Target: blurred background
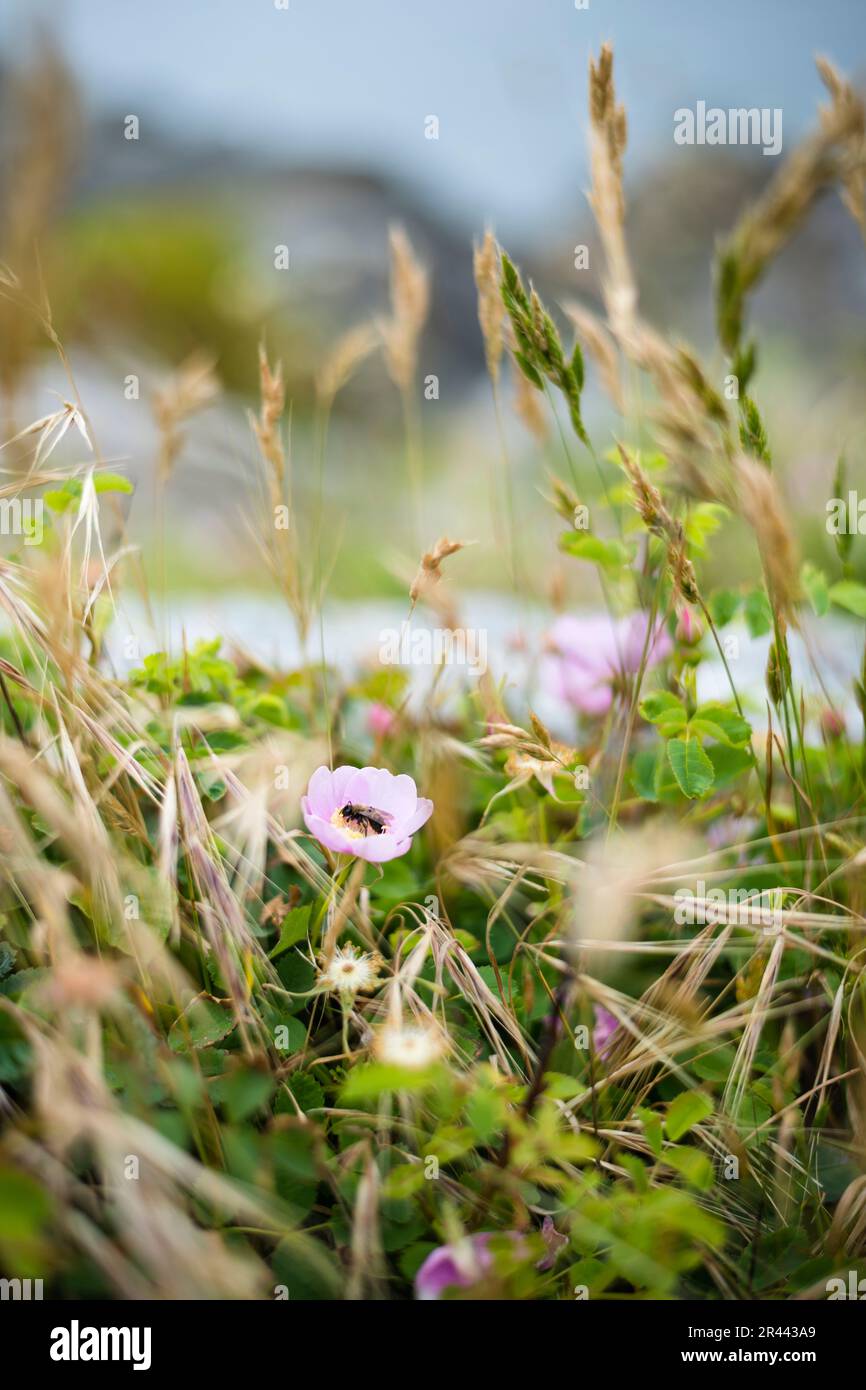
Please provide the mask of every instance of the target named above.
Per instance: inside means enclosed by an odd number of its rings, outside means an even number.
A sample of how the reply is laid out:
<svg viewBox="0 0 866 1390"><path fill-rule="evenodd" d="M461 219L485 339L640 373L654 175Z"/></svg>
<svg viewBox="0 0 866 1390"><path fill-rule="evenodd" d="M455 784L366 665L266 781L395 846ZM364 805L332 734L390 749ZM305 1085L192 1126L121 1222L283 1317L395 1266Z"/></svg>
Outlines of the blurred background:
<svg viewBox="0 0 866 1390"><path fill-rule="evenodd" d="M246 412L257 407L259 341L284 363L292 409L292 460L301 523L320 485L328 524L332 595L347 600L403 594L417 551L411 530L400 398L376 353L337 398L319 481L313 416L315 376L336 340L348 327L388 313L388 226L401 223L431 276L433 298L418 362L417 406L423 453L423 540L448 532L479 542L455 560L462 587L490 594L508 588L509 574L492 521L490 478L504 447L510 459L527 597L597 601L554 546L560 525L543 498L549 468L565 475L560 437L529 432L506 401L498 430L477 321L471 245L489 225L553 308L572 298L598 309L601 258L587 203L587 65L604 39L614 41L618 93L628 112L628 230L646 316L709 353L722 381L724 364L713 352L712 257L715 244L815 120L822 93L812 56L823 52L858 81L866 68L866 7L851 0L657 0L593 0L582 10L570 0L364 0L149 0L144 7L107 0L7 0L0 21L0 258L50 311L105 459L136 483L127 507L131 539L150 556L157 440L151 399L193 351L213 358L223 394L191 422L169 492L166 581L178 596L255 595L270 583L246 521L256 453ZM830 554L823 513L840 449L862 478L862 402L866 361L866 260L856 227L835 196L829 196L756 294L751 321L761 349L755 386L784 485L815 559ZM4 305L0 325L0 384L4 437L53 409L70 390L50 341ZM674 110L702 100L709 105L782 108L784 145L778 160L754 148L688 148L673 143ZM616 423L590 369L585 416L601 455ZM598 484L588 455L571 449L588 497ZM72 430L53 457L74 464L85 458ZM276 247L288 247L289 269L275 267ZM433 375L439 395L427 399L422 383ZM587 246L588 266L575 268L578 246Z"/></svg>

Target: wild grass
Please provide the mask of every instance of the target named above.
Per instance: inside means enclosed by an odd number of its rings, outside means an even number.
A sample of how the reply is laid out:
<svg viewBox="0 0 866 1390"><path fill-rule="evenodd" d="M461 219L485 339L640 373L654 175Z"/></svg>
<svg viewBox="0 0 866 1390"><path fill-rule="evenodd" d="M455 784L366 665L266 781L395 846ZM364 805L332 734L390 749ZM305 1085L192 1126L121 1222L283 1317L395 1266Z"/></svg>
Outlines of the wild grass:
<svg viewBox="0 0 866 1390"><path fill-rule="evenodd" d="M563 476L545 480L571 563L595 567L617 646L591 691L579 694L567 743L515 699L504 670L460 680L442 667L422 674L424 699L413 698L405 672L328 670L322 652L291 673L223 656L218 642L147 654L127 679L114 673L104 637L138 571L123 529L124 478L108 470L82 402L14 432L0 496L44 496L52 513L43 540L0 561L3 630L0 669L0 1267L7 1278L43 1277L51 1297L404 1299L433 1289L428 1256L444 1245L453 1268L446 1296L522 1299L826 1297L827 1280L866 1259L866 1057L862 679L843 708L804 695L788 646L808 607L859 614L851 637L862 644L866 591L852 575L849 537L839 537L839 579L801 567L783 479L757 404L757 346L745 337L748 294L824 188L835 187L863 225L864 106L850 85L822 63L831 102L817 131L718 252L719 359L707 363L642 320L625 226L626 124L607 47L590 69L591 200L606 257L603 315L581 303L565 306L578 340L566 350L557 321L489 232L474 255L480 322L499 412L507 352L524 417L565 428ZM322 501L330 415L340 388L379 346L403 402L416 569L406 607L458 627L460 541L424 536L417 348L428 310L429 280L402 233L394 233L391 315L353 330L318 372L317 503L308 515L294 492L289 415L281 368L262 349L249 524L303 641L321 623L334 536ZM300 806L315 768L351 764L410 774L434 810L406 851L381 864L346 855L308 831ZM158 398L157 510L164 514L189 422L217 389L211 363L194 358ZM726 636L735 613L773 637L762 711L739 687ZM750 537L764 581L705 587L707 550L728 547L735 518ZM51 340L50 312L35 312L27 276L10 263L2 275L3 319ZM615 439L592 441L582 413L585 348L620 417ZM585 449L606 484L584 527L567 459ZM500 565L525 564L503 455ZM726 701L699 700L700 664L719 653L732 687ZM52 440L73 427L87 456L80 468L49 467ZM1 366L10 420L20 374L11 357ZM582 674L600 639L587 632L573 660ZM719 385L730 372L740 381L735 401Z"/></svg>

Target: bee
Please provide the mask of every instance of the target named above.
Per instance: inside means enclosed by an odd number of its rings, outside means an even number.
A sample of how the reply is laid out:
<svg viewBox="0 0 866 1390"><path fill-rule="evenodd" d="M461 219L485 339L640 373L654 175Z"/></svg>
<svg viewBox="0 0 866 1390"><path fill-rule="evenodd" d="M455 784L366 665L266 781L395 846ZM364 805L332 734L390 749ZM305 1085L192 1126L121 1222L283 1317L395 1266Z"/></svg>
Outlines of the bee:
<svg viewBox="0 0 866 1390"><path fill-rule="evenodd" d="M344 822L360 831L366 836L373 834L383 834L387 831L386 814L369 805L359 804L349 802L342 807L340 813Z"/></svg>

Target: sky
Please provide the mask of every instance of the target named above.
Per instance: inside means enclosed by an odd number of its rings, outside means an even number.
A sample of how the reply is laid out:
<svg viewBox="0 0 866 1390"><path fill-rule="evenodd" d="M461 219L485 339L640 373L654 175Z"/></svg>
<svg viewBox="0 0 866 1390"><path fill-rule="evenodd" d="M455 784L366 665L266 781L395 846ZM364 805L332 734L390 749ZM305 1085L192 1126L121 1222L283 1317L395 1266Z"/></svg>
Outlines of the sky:
<svg viewBox="0 0 866 1390"><path fill-rule="evenodd" d="M540 239L566 203L573 205L586 186L586 77L588 58L606 38L615 44L618 87L630 118L629 174L644 175L655 161L676 157L673 112L704 99L709 105L782 108L786 149L811 120L822 90L811 60L823 51L853 76L866 74L866 4L859 0L591 0L580 10L574 0L150 0L128 4L110 0L4 0L0 15L2 51L22 45L40 14L73 65L93 111L135 113L185 137L218 141L292 162L338 164L384 172L408 183L462 230L491 222L503 238ZM425 139L425 121L437 117L439 139Z"/></svg>

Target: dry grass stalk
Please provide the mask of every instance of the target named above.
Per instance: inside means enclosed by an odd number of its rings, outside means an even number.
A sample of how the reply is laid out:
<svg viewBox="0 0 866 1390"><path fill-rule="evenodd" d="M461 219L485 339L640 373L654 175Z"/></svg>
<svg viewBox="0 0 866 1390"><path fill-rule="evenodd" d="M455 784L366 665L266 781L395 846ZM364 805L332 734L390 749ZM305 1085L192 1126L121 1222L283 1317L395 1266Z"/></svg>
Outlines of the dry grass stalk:
<svg viewBox="0 0 866 1390"><path fill-rule="evenodd" d="M589 200L599 228L605 253L606 269L603 290L609 320L615 336L628 335L632 329L637 303L637 295L624 232L625 203L622 184L623 172L622 162L627 140L627 124L624 107L617 104L613 73L613 52L611 44L602 45L597 65L590 58L589 77L590 99L590 158L592 185Z"/></svg>
<svg viewBox="0 0 866 1390"><path fill-rule="evenodd" d="M379 325L388 372L397 387L406 394L411 387L417 364L418 342L428 315L430 292L428 273L417 259L403 227L392 227L389 236L391 263L390 291L391 297L391 316Z"/></svg>
<svg viewBox="0 0 866 1390"><path fill-rule="evenodd" d="M11 423L18 386L36 345L40 317L47 312L42 293L40 251L74 163L74 152L80 136L80 107L73 79L53 46L43 41L29 69L8 74L4 86L10 96L4 124L11 135L4 188L2 228L0 232L0 258L4 262L4 292L0 294L0 389L3 393L7 418Z"/></svg>
<svg viewBox="0 0 866 1390"><path fill-rule="evenodd" d="M183 444L182 426L194 415L212 403L219 393L219 385L214 372L214 364L211 358L195 352L181 366L167 385L153 395L153 412L160 434L160 444L157 465L157 479L160 487L164 487L170 479Z"/></svg>
<svg viewBox="0 0 866 1390"><path fill-rule="evenodd" d="M432 550L423 554L417 571L410 587L409 594L412 609L414 609L420 599L428 596L429 592L441 579L441 564L447 558L465 548L468 542L462 541L452 541L445 537L441 537L436 542Z"/></svg>
<svg viewBox="0 0 866 1390"><path fill-rule="evenodd" d="M632 483L636 507L646 528L652 533L666 541L668 565L672 581L677 594L688 603L700 603L700 597L693 565L686 553L686 541L682 524L672 516L663 501L660 493L637 462L622 445L617 444L623 466Z"/></svg>
<svg viewBox="0 0 866 1390"><path fill-rule="evenodd" d="M783 507L774 475L764 466L746 455L741 455L734 461L740 510L756 534L769 595L775 612L786 621L794 616L794 605L798 592L798 564L796 543Z"/></svg>
<svg viewBox="0 0 866 1390"><path fill-rule="evenodd" d="M836 182L843 185L845 201L862 230L866 222L863 197L866 177L866 111L862 100L824 58L816 63L832 101L821 111L818 129L792 153L765 192L745 213L723 246L719 261L718 305L720 333L724 347L733 353L741 337L745 296L802 223L820 193Z"/></svg>
<svg viewBox="0 0 866 1390"><path fill-rule="evenodd" d="M504 348L504 328L505 310L500 291L500 263L499 248L492 230L487 228L482 244L474 248L473 265L475 282L478 296L478 316L483 338L487 369L494 386L498 383L501 359Z"/></svg>
<svg viewBox="0 0 866 1390"><path fill-rule="evenodd" d="M277 485L281 486L285 475L286 457L281 435L281 423L285 405L285 387L281 360L272 368L269 364L264 344L259 346L260 399L260 415L252 420L252 425L261 455L271 468Z"/></svg>
<svg viewBox="0 0 866 1390"><path fill-rule="evenodd" d="M566 301L562 307L574 326L579 338L598 366L604 386L612 402L620 413L624 412L625 406L620 379L620 364L615 344L599 318L589 310L575 301Z"/></svg>
<svg viewBox="0 0 866 1390"><path fill-rule="evenodd" d="M301 642L305 643L311 617L313 582L301 563L292 487L291 449L284 444L282 425L286 402L282 362L270 365L264 345L259 346L260 408L258 417L249 416L262 465L261 478L262 495L256 524L251 526L253 539L292 613Z"/></svg>
<svg viewBox="0 0 866 1390"><path fill-rule="evenodd" d="M340 337L318 372L316 379L316 390L320 405L325 411L329 410L335 397L381 342L380 330L372 323L363 323L353 327Z"/></svg>

